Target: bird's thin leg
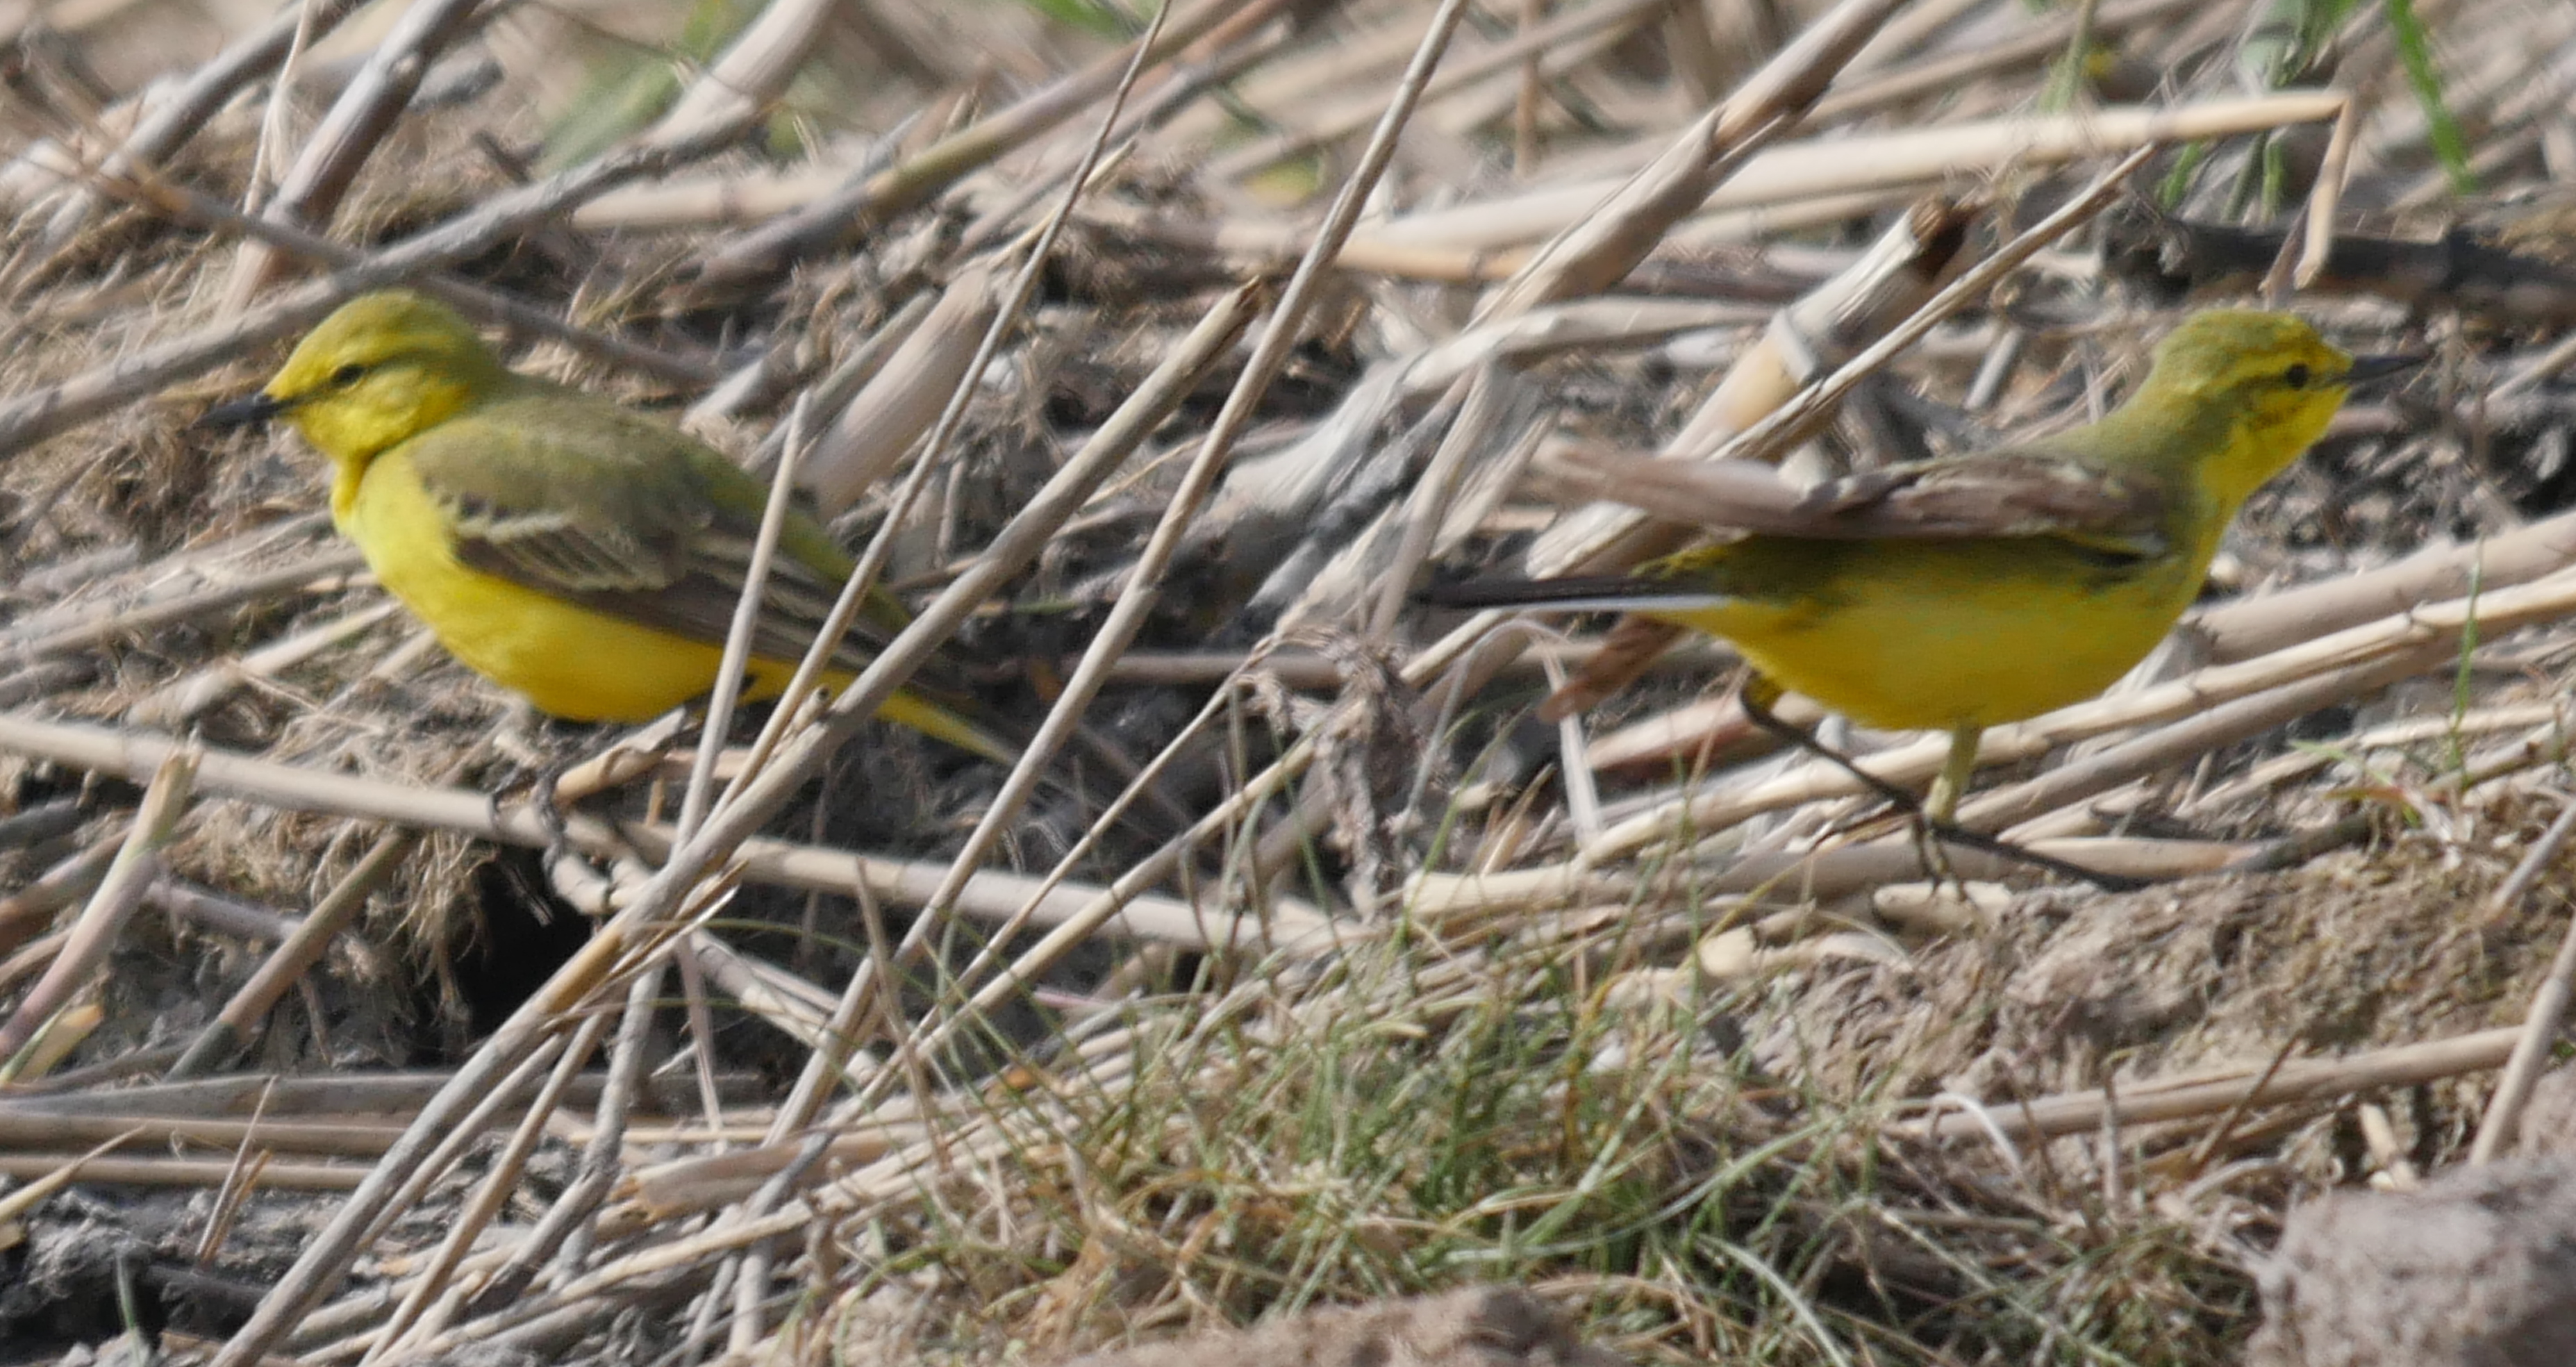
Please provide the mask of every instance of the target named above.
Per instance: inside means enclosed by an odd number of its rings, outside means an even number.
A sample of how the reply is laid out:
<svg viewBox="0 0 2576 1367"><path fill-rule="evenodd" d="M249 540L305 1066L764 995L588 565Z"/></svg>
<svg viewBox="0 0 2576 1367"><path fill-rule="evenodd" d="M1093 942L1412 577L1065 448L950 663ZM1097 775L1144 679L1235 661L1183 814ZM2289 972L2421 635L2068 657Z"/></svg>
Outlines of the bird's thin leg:
<svg viewBox="0 0 2576 1367"><path fill-rule="evenodd" d="M1739 690L1739 705L1754 726L1839 767L1881 798L1905 811L1920 814L1923 804L1917 796L1862 768L1849 757L1820 741L1812 732L1779 718L1772 709L1784 692L1779 685L1759 673L1749 674Z"/></svg>
<svg viewBox="0 0 2576 1367"><path fill-rule="evenodd" d="M1949 750L1942 769L1932 784L1924 806L1928 819L1935 824L1953 825L1957 807L1973 780L1982 728L1974 725L1954 727L1951 733Z"/></svg>
<svg viewBox="0 0 2576 1367"><path fill-rule="evenodd" d="M1951 811L1935 815L1921 798L1859 767L1853 760L1819 741L1811 732L1780 719L1772 709L1783 692L1777 684L1757 673L1749 676L1739 692L1739 704L1753 725L1845 770L1874 793L1916 818L1931 839L1985 852L2093 883L2107 891L2135 891L2148 885L2145 880L2095 870L2034 851L1990 835L1960 827L1950 820ZM1952 771L1962 769L1961 750L1966 750L1965 770L1973 770L1978 732L1969 730L1963 743L1956 731L1942 778L1951 779ZM1964 785L1965 771L1953 782ZM1940 785L1936 782L1934 798L1940 798ZM1955 811L1956 789L1949 802Z"/></svg>
<svg viewBox="0 0 2576 1367"><path fill-rule="evenodd" d="M1925 866L1935 883L1947 881L1964 885L1943 854L1936 832L1942 828L1956 829L1955 811L1973 781L1982 727L1967 725L1952 728L1949 748L1942 767L1930 787L1915 827Z"/></svg>

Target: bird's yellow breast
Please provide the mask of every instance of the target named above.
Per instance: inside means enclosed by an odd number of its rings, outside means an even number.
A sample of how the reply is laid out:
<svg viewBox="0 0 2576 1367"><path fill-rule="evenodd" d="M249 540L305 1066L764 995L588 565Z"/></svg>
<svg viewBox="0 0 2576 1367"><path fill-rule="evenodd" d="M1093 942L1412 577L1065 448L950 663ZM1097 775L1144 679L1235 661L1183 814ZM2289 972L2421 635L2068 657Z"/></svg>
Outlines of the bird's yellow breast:
<svg viewBox="0 0 2576 1367"><path fill-rule="evenodd" d="M455 554L445 510L430 497L399 446L336 482L332 507L337 525L363 552L381 583L432 629L445 648L476 672L527 697L541 711L575 721L643 722L711 690L722 659L717 648L554 598L462 565ZM783 685L789 667L770 661L754 661L752 697L769 696Z"/></svg>
<svg viewBox="0 0 2576 1367"><path fill-rule="evenodd" d="M1948 729L2021 720L2092 697L2121 677L2157 644L2197 593L2209 557L2197 547L2112 571L2086 573L2079 551L1993 541L1890 541L1826 546L1771 543L1807 563L1810 578L1771 564L1746 577L1776 584L1778 596L1756 594L1660 616L1731 640L1766 677L1867 725L1889 729Z"/></svg>

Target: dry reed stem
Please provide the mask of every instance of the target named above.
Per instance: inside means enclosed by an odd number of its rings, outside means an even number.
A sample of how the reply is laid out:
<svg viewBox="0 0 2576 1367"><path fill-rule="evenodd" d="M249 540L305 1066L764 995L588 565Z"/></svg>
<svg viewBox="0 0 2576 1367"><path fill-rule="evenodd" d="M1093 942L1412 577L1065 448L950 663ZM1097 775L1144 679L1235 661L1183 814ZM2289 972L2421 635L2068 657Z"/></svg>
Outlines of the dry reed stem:
<svg viewBox="0 0 2576 1367"><path fill-rule="evenodd" d="M1329 267L1392 156L1398 135L1413 111L1465 11L1463 0L1443 0L1355 170L1341 188L1279 299L1230 393L1130 571L1124 586L1049 719L1050 726L1077 714L1066 703L1087 704L1156 603L1164 576L1244 428L1300 338L1308 312L1316 303ZM1204 822L1130 871L1071 920L1053 929L980 988L955 1013L936 1013L929 1029L915 1032L910 1046L927 1053L942 1047L957 1031L1036 978L1119 910L1121 894L1137 888L1147 867L1158 882L1186 856ZM956 979L967 988L1004 946L997 936ZM1061 878L1070 867L1070 855L1049 881Z"/></svg>
<svg viewBox="0 0 2576 1367"><path fill-rule="evenodd" d="M1912 63L1826 96L1813 113L1817 122L1831 121L1957 90L1972 79L2062 54L2077 30L2077 17L2071 13L2034 14L2026 31L1994 43ZM2129 3L2104 6L2089 16L2089 28L2096 37L2108 39L2194 9L2193 0L2133 0Z"/></svg>
<svg viewBox="0 0 2576 1367"><path fill-rule="evenodd" d="M1707 204L1713 191L1743 169L1759 147L1780 133L1816 100L1871 33L1906 0L1843 0L1802 32L1716 108L1675 139L1655 161L1539 249L1517 276L1482 302L1477 321L1512 317L1541 304L1603 291L1628 274L1678 222Z"/></svg>
<svg viewBox="0 0 2576 1367"><path fill-rule="evenodd" d="M150 633L257 602L272 601L284 592L330 593L356 584L364 559L353 547L334 547L281 567L251 573L236 580L124 611L89 617L75 625L49 626L29 634L0 633L0 649L12 662L31 662L53 654L91 648Z"/></svg>
<svg viewBox="0 0 2576 1367"><path fill-rule="evenodd" d="M84 849L61 860L20 889L0 899L0 950L16 949L50 921L57 912L90 893L104 877L123 840L123 830L90 842ZM15 956L0 968L0 988L12 984L26 968L20 957Z"/></svg>
<svg viewBox="0 0 2576 1367"><path fill-rule="evenodd" d="M1296 25L1287 20L1293 0L1249 0L1174 57L1159 81L1138 83L1142 93L1133 109L1117 119L1097 145L1116 148L1104 162L1112 167L1143 154L1139 144L1148 134L1192 109L1204 107L1203 98L1216 91L1231 89L1236 78L1290 47L1298 35ZM1089 162L1088 144L1080 157L1066 159L1061 148L1047 148L1034 158L1039 167L1013 192L978 208L977 218L960 237L960 251L968 253L989 249L1018 231L1032 207L1060 190L1076 164ZM813 213L812 205L799 216Z"/></svg>
<svg viewBox="0 0 2576 1367"><path fill-rule="evenodd" d="M1707 861L1677 860L1646 872L1589 868L1570 863L1498 872L1418 875L1409 887L1408 914L1419 924L1474 932L1488 922L1554 910L1579 918L1598 908L1689 905L1701 898L1751 894L1823 901L1926 879L1922 846L1908 835L1811 851L1726 854ZM2145 881L2169 881L2227 870L2263 853L2266 846L2252 842L2107 838L2067 838L2031 841L2027 849L2086 868ZM1942 858L1958 878L1997 880L2025 873L2028 865L1982 851L1945 847Z"/></svg>
<svg viewBox="0 0 2576 1367"><path fill-rule="evenodd" d="M230 1159L126 1158L89 1158L79 1154L14 1151L0 1155L0 1176L33 1182L68 1168L75 1180L112 1185L214 1189L220 1186L233 1167ZM367 1170L355 1165L271 1161L260 1168L259 1186L280 1191L337 1192L351 1190Z"/></svg>
<svg viewBox="0 0 2576 1367"><path fill-rule="evenodd" d="M28 1175L32 1179L20 1189L0 1195L0 1246L13 1247L25 1242L25 1231L20 1220L78 1177L87 1163L122 1145L131 1136L113 1136L104 1140L87 1153Z"/></svg>
<svg viewBox="0 0 2576 1367"><path fill-rule="evenodd" d="M861 233L937 196L967 174L1051 132L1116 87L1141 48L1130 43L873 177L841 204L842 235ZM596 199L571 214L577 229L665 229L723 223L756 223L795 210L839 186L840 174L828 170L774 183L739 177L694 183L674 181ZM799 256L834 243L797 240L774 244L771 252L730 251L710 260L698 283L705 287L739 288L785 268ZM1148 64L1164 60L1233 14L1227 0L1208 0L1170 19L1156 44L1141 50Z"/></svg>
<svg viewBox="0 0 2576 1367"><path fill-rule="evenodd" d="M965 264L940 288L927 314L823 430L805 460L806 482L824 515L835 515L854 506L891 473L910 449L934 426L959 392L984 338L1001 313L1011 277L998 260Z"/></svg>
<svg viewBox="0 0 2576 1367"><path fill-rule="evenodd" d="M132 825L86 907L74 923L45 975L24 995L0 1029L0 1081L13 1075L19 1054L52 1015L69 1004L73 994L107 958L123 925L142 904L143 894L160 873L159 852L172 838L194 792L197 758L192 751L178 747L157 763Z"/></svg>
<svg viewBox="0 0 2576 1367"><path fill-rule="evenodd" d="M714 384L721 375L711 357L658 350L576 326L549 310L529 305L510 295L446 274L423 274L408 286L441 299L465 314L562 343L574 351L685 386L701 388ZM191 188L143 175L118 175L104 169L87 177L88 184L102 193L187 223L232 231L337 270L363 265L365 254L289 223L253 217Z"/></svg>
<svg viewBox="0 0 2576 1367"><path fill-rule="evenodd" d="M309 137L304 150L261 211L263 216L288 225L327 224L359 171L395 123L436 57L474 22L481 0L422 0L406 10ZM223 293L224 312L242 310L278 276L277 253L263 240L242 243L232 276Z"/></svg>
<svg viewBox="0 0 2576 1367"><path fill-rule="evenodd" d="M0 463L40 442L308 327L352 295L401 283L468 258L622 182L655 175L713 148L699 146L679 149L654 148L608 157L540 183L500 193L476 209L371 255L363 263L283 292L267 304L0 404Z"/></svg>
<svg viewBox="0 0 2576 1367"><path fill-rule="evenodd" d="M768 111L806 62L831 13L831 0L771 0L751 22L743 27L723 54L693 80L656 124L637 137L642 145L675 146L709 138L734 136Z"/></svg>
<svg viewBox="0 0 2576 1367"><path fill-rule="evenodd" d="M352 1158L372 1158L381 1154L401 1130L391 1122L228 1120L132 1113L121 1115L77 1115L52 1113L31 1102L0 1103L0 1142L14 1151L41 1146L93 1143L128 1135L160 1147L194 1145L221 1148L261 1147L281 1152Z"/></svg>
<svg viewBox="0 0 2576 1367"><path fill-rule="evenodd" d="M2237 1107L2289 1105L2424 1083L2502 1066L2523 1029L2508 1027L2437 1040L2368 1051L2339 1059L2290 1061L2275 1068L2252 1067L2213 1070L2121 1084L2116 1106L2101 1089L1990 1105L1975 1116L1944 1110L1928 1119L1900 1122L1889 1128L1902 1136L1937 1138L1981 1138L1996 1131L2009 1138L2052 1137L2098 1131L2110 1116L2127 1125L2218 1115Z"/></svg>
<svg viewBox="0 0 2576 1367"><path fill-rule="evenodd" d="M1957 819L1971 830L2000 830L2021 825L2145 775L2171 769L2225 746L2274 731L2318 710L2349 701L2438 666L2456 653L2451 642L2434 641L2409 651L2318 674L2208 708L2128 741L2084 756L2035 779L1963 804Z"/></svg>
<svg viewBox="0 0 2576 1367"><path fill-rule="evenodd" d="M254 686L357 637L399 612L399 604L384 600L314 626L237 657L227 657L189 673L143 697L125 712L126 719L134 724L165 729L183 726L218 706L244 688Z"/></svg>
<svg viewBox="0 0 2576 1367"><path fill-rule="evenodd" d="M2019 118L1777 145L1757 154L1710 195L1699 211L1734 209L1962 175L1982 175L2068 163L2187 141L2232 137L2336 117L2344 101L2334 94L2293 94L2161 108L2112 106L2078 117ZM1400 216L1353 238L1368 248L1493 250L1527 243L1568 229L1622 182L1591 179L1455 208Z"/></svg>
<svg viewBox="0 0 2576 1367"><path fill-rule="evenodd" d="M245 1115L280 1116L389 1117L401 1124L444 1084L450 1074L442 1071L395 1071L300 1076L254 1073L90 1091L58 1089L52 1082L10 1092L0 1109L59 1115L132 1117ZM748 1073L723 1075L719 1081L729 1102L747 1104L761 1094L757 1079ZM588 1076L575 1080L566 1100L577 1106L595 1106L603 1095L600 1079Z"/></svg>
<svg viewBox="0 0 2576 1367"><path fill-rule="evenodd" d="M208 748L196 779L201 790L276 807L443 830L529 848L547 848L555 834L537 812L524 806L498 810L488 794L320 772ZM769 840L746 840L736 851L746 878L804 890L846 892L860 884L893 905L918 906L939 886L945 865L889 861L841 850ZM0 714L0 750L39 758L143 781L176 744L165 738ZM1141 893L1124 900L1113 924L1148 939L1176 935L1175 943L1201 950L1271 941L1258 922L1239 915ZM1102 891L1073 883L1045 893L1039 880L987 871L974 877L959 909L982 918L1003 919L1022 913L1034 895L1037 919L1054 924L1090 912ZM673 846L667 826L615 823L574 815L563 832L572 845L592 855L660 857ZM1296 953L1321 953L1333 937L1321 914L1283 901L1261 918L1277 932L1276 945Z"/></svg>
<svg viewBox="0 0 2576 1367"><path fill-rule="evenodd" d="M2384 567L2238 600L2188 614L2181 628L2195 657L2223 664L2269 653L2327 630L2341 629L2401 613L2416 604L2529 583L2576 564L2576 512L2559 514L2495 536L2468 543L2438 543Z"/></svg>
<svg viewBox="0 0 2576 1367"><path fill-rule="evenodd" d="M501 1152L495 1155L472 1193L383 1329L373 1358L388 1345L399 1348L406 1338L434 1334L443 1324L443 1318L433 1311L429 1302L447 1287L475 1240L514 1195L526 1167L573 1078L587 1064L605 1030L605 1019L594 1015L583 1020L540 1091L531 1101Z"/></svg>
<svg viewBox="0 0 2576 1367"><path fill-rule="evenodd" d="M1424 94L1426 108L1496 75L1529 69L1545 81L1596 57L1666 6L1667 0L1607 0L1564 12L1535 25L1525 24L1512 36L1444 69ZM1219 181L1235 180L1367 129L1377 112L1368 101L1354 100L1345 108L1222 153L1207 164L1204 174ZM1399 59L1414 45L1411 37L1390 29L1387 39L1403 38L1400 48L1391 42L1391 60ZM1335 61L1335 74L1355 74L1356 63ZM1259 107L1262 98L1256 92L1247 96L1246 103Z"/></svg>
<svg viewBox="0 0 2576 1367"><path fill-rule="evenodd" d="M2302 750L2260 761L2239 777L2199 793L2175 809L2175 817L2188 821L2223 812L2252 796L2370 751L2402 748L2434 741L2447 741L2505 730L2538 728L2535 735L2565 734L2570 720L2566 704L2556 702L2477 708L2456 714L2392 722L2336 741L2331 748Z"/></svg>
<svg viewBox="0 0 2576 1367"><path fill-rule="evenodd" d="M96 163L107 177L121 177L159 166L186 145L236 92L283 62L301 30L308 40L327 34L359 7L360 0L318 0L277 15L257 30L232 44L174 89L162 94L145 93L143 117L109 154ZM56 250L71 241L97 215L102 203L94 187L79 182L90 159L70 150L38 147L27 152L10 169L23 164L43 165L58 155L50 169L71 184L71 195L48 219L41 239Z"/></svg>

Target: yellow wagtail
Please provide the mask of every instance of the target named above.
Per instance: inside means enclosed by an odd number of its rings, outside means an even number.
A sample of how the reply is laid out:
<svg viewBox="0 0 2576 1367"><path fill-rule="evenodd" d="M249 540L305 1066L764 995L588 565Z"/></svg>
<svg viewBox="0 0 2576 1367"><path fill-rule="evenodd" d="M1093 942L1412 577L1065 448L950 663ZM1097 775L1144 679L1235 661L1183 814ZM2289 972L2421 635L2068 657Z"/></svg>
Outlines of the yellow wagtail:
<svg viewBox="0 0 2576 1367"><path fill-rule="evenodd" d="M507 369L461 316L408 290L354 298L315 327L261 392L207 412L200 425L239 425L283 417L332 462L331 513L383 583L465 664L555 716L582 721L641 722L711 691L769 491L706 443L600 397ZM765 698L782 690L854 567L814 517L791 509L765 587L744 697ZM1011 763L1013 748L947 707L909 690L887 701L882 716L989 759ZM857 631L891 634L907 621L901 606L880 589L870 598ZM844 685L870 658L861 644L844 644L827 682Z"/></svg>
<svg viewBox="0 0 2576 1367"><path fill-rule="evenodd" d="M2351 357L2289 314L2214 309L2194 315L2159 344L2151 372L2122 406L2097 422L2029 442L1874 472L1808 501L1824 511L1811 535L1764 532L1687 550L1624 575L1476 581L1432 588L1423 597L1446 605L1630 611L1729 639L1753 667L1745 701L1758 721L1781 690L1794 690L1873 728L1948 730L1950 754L1925 806L1935 824L1947 824L1973 770L1981 731L2093 697L2152 650L2199 592L2221 537L2247 498L2316 441L2352 385L2414 365L2420 357ZM1847 526L1906 490L1942 486L2065 484L2070 480L2115 485L2131 515L2103 523L2015 516L2002 532L1902 535Z"/></svg>

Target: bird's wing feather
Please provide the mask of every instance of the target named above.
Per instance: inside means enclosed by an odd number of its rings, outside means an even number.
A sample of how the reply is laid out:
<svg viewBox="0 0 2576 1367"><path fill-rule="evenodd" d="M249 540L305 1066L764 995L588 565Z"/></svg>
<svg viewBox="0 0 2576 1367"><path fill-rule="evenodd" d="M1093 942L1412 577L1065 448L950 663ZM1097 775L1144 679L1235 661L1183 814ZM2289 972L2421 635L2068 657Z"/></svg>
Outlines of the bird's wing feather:
<svg viewBox="0 0 2576 1367"><path fill-rule="evenodd" d="M713 645L724 641L747 573L766 489L719 454L674 429L605 403L557 392L538 402L511 403L431 428L403 448L425 489L446 511L456 556L468 567L607 614ZM849 566L812 518L793 512L778 555L773 559L752 644L755 656L799 659L836 599ZM870 605L838 661L855 669L901 616L887 599Z"/></svg>
<svg viewBox="0 0 2576 1367"><path fill-rule="evenodd" d="M2111 553L2153 555L2162 547L2165 506L2157 484L2103 470L2040 442L1862 472L1807 489L1794 487L1770 467L1741 462L1656 459L1598 449L1570 449L1553 455L1548 474L1575 496L1624 502L1662 517L1740 533L1820 540L2056 537Z"/></svg>
<svg viewBox="0 0 2576 1367"><path fill-rule="evenodd" d="M2167 509L2162 488L2153 481L2123 476L2040 445L2008 447L1863 472L1818 486L1810 506L1845 537L1903 536L1932 538L2048 537L2111 554L2148 558L2164 550Z"/></svg>

